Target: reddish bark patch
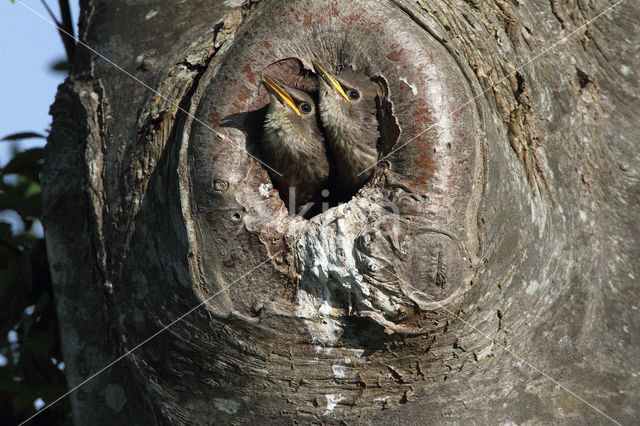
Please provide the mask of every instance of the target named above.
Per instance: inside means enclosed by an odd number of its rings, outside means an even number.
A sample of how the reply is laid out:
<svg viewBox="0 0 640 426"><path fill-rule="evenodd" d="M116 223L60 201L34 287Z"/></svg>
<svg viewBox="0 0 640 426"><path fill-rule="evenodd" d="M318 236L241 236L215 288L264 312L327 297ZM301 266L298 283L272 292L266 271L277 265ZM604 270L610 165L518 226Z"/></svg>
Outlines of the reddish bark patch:
<svg viewBox="0 0 640 426"><path fill-rule="evenodd" d="M417 166L434 174L438 169L437 165L433 158L427 150L424 150L428 152L423 152L415 156L414 163Z"/></svg>
<svg viewBox="0 0 640 426"><path fill-rule="evenodd" d="M252 73L252 68L250 64L246 64L243 68L241 72L245 75L247 80L250 84L255 85L256 83L255 76L253 72Z"/></svg>
<svg viewBox="0 0 640 426"><path fill-rule="evenodd" d="M230 258L224 261L223 260L223 265L230 268L233 267L235 267L239 260L240 260L234 253Z"/></svg>
<svg viewBox="0 0 640 426"><path fill-rule="evenodd" d="M389 60L396 62L399 61L400 58L402 54L402 49L400 50L395 50L390 53L386 56Z"/></svg>
<svg viewBox="0 0 640 426"><path fill-rule="evenodd" d="M236 100L232 103L233 110L232 108L232 113L239 113L247 111L247 101L251 98L251 94L249 90L246 86L241 86L240 90L236 93Z"/></svg>
<svg viewBox="0 0 640 426"><path fill-rule="evenodd" d="M248 92L243 86L243 90L240 91L237 96L237 100L241 102L243 102L247 101L250 97L249 93L246 92Z"/></svg>
<svg viewBox="0 0 640 426"><path fill-rule="evenodd" d="M289 11L293 16L296 21L297 22L301 22L301 20L298 13L297 14L294 8L290 8Z"/></svg>
<svg viewBox="0 0 640 426"><path fill-rule="evenodd" d="M432 121L433 111L432 107L423 99L417 98L412 106L413 112L412 114L417 124L418 123L427 123ZM415 132L420 133L416 128Z"/></svg>
<svg viewBox="0 0 640 426"><path fill-rule="evenodd" d="M348 17L348 18L351 22L355 22L360 20L364 12L362 11L355 12L354 10Z"/></svg>

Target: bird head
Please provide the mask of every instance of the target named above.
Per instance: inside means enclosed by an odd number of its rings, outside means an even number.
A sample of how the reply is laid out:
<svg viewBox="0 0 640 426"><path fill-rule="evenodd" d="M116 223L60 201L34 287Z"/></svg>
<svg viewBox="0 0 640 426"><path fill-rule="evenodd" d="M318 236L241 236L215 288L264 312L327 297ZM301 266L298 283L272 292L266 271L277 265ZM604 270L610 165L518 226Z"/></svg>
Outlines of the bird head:
<svg viewBox="0 0 640 426"><path fill-rule="evenodd" d="M278 83L264 74L262 81L269 95L270 100L265 117L265 131L272 136L271 140L278 140L278 144L287 145L290 150L295 144L301 148L306 144L311 144L312 139L322 138L317 123L315 102L307 92Z"/></svg>
<svg viewBox="0 0 640 426"><path fill-rule="evenodd" d="M359 127L362 132L377 132L376 105L376 98L379 94L379 87L367 75L349 70L345 70L334 76L318 63L312 62L318 76L319 84L319 91L321 102L321 108L325 110L327 114L334 117L333 122L338 125L343 120L346 125Z"/></svg>
<svg viewBox="0 0 640 426"><path fill-rule="evenodd" d="M270 101L268 109L269 113L294 121L296 117L301 120L305 120L311 117L315 117L315 105L310 95L303 91L283 85L279 85L269 77L264 74L262 81L270 97Z"/></svg>

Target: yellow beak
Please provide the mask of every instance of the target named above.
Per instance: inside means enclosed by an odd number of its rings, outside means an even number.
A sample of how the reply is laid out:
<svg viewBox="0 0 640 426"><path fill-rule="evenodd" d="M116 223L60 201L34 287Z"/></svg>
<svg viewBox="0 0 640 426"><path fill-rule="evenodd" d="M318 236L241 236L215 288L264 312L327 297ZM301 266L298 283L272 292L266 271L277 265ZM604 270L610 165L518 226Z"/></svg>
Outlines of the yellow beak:
<svg viewBox="0 0 640 426"><path fill-rule="evenodd" d="M324 70L324 68L314 61L312 61L313 66L316 71L328 84L332 86L343 96L346 101L350 103L350 101L348 97L339 82L332 76Z"/></svg>
<svg viewBox="0 0 640 426"><path fill-rule="evenodd" d="M267 89L272 89L272 91L276 93L284 102L288 106L293 109L297 116L302 116L294 101L288 93L267 76L263 74L262 82L266 85Z"/></svg>

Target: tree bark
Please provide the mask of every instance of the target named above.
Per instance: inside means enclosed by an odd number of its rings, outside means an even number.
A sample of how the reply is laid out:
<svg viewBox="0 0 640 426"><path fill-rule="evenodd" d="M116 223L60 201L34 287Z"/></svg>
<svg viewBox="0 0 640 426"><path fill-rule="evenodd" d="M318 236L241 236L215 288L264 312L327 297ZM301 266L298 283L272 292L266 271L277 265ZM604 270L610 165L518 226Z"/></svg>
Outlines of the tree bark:
<svg viewBox="0 0 640 426"><path fill-rule="evenodd" d="M640 400L639 238L640 160L635 141L639 132L640 4L627 0L612 9L613 1L390 1L149 1L135 6L123 1L86 0L82 4L80 38L95 51L78 47L69 79L61 86L52 111L54 123L47 147L44 180L46 237L55 287L69 386L73 388L128 351L132 352L71 394L75 424L203 424L213 422L362 423L633 423ZM287 83L312 84L312 59L335 69L353 68L381 81L386 93L380 106L383 158L372 178L350 201L307 220L290 216L256 153L260 138L260 113L268 100L259 80L264 69L274 69Z"/></svg>

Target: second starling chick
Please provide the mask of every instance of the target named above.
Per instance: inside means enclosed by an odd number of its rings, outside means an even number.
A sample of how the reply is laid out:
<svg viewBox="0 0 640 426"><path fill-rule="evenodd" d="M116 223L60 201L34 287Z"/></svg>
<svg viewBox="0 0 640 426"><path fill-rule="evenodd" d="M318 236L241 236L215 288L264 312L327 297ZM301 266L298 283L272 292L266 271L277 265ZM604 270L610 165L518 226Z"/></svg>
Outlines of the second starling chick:
<svg viewBox="0 0 640 426"><path fill-rule="evenodd" d="M367 75L349 70L344 71L334 77L327 72L322 66L314 62L314 67L318 75L319 85L319 112L322 125L326 133L328 145L336 164L336 170L340 184L348 194L354 194L367 181L371 174L371 168L378 160L378 151L377 147L379 136L376 101L378 94L378 87Z"/></svg>
<svg viewBox="0 0 640 426"><path fill-rule="evenodd" d="M261 148L262 157L267 164L280 174L272 173L272 180L284 199L291 214L293 205L297 214L308 203L317 199L322 189L326 187L329 176L329 163L323 136L318 126L315 103L309 94L301 90L277 84L267 76L263 76L263 82L269 94L270 103L267 108L263 130L263 142Z"/></svg>

